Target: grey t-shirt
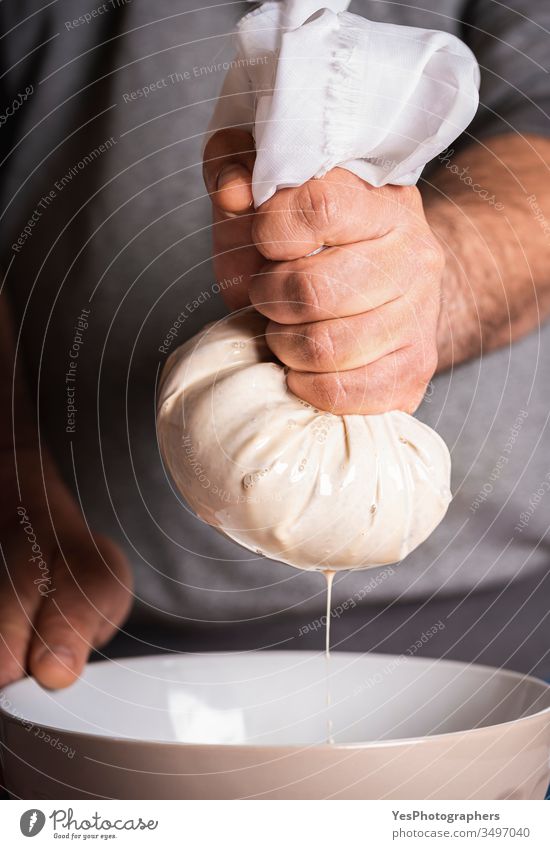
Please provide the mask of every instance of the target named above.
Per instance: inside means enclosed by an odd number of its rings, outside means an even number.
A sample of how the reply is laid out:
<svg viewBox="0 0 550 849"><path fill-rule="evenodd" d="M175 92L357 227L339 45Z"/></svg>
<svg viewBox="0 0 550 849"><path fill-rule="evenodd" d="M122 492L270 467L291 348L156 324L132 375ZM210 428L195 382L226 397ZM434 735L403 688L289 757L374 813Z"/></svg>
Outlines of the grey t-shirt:
<svg viewBox="0 0 550 849"><path fill-rule="evenodd" d="M31 0L0 4L1 194L0 260L21 330L19 354L36 404L43 436L80 501L90 526L110 534L124 546L135 568L137 609L144 616L168 617L174 624L250 620L269 625L270 617L317 614L324 603L323 579L245 552L189 514L172 488L160 461L155 432L155 385L165 354L225 311L212 289L210 210L202 181L200 142L232 52L231 32L248 5L244 2L199 4L185 0L108 0L103 4L80 0L47 4L39 11ZM362 597L362 603L429 597L434 593L466 593L549 567L548 521L550 460L548 366L550 331L546 326L518 343L436 377L418 414L444 437L452 453L454 501L445 520L429 540L395 569L347 574L334 585L335 602ZM374 19L453 31L475 51L483 73L479 114L455 148L499 132L547 133L550 6L533 0L517 2L512 10L494 1L424 0L421 4L355 0L350 10Z"/></svg>

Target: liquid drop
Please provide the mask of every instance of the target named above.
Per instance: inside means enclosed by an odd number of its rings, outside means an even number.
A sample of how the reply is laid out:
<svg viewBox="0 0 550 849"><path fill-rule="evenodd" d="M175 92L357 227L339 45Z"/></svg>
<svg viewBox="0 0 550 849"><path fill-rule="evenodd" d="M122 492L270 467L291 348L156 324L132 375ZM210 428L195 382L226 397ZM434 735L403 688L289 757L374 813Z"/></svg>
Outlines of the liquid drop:
<svg viewBox="0 0 550 849"><path fill-rule="evenodd" d="M327 741L330 745L334 743L333 732L333 722L330 713L332 703L330 677L330 635L331 613L331 604L333 580L335 572L326 569L323 573L326 579L327 593L326 616L325 668L326 692L327 726Z"/></svg>

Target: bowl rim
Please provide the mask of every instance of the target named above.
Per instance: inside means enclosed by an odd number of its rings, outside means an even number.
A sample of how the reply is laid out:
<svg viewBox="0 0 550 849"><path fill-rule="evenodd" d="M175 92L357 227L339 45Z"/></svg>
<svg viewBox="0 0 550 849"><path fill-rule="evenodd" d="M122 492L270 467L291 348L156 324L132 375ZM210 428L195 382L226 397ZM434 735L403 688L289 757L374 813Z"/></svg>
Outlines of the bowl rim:
<svg viewBox="0 0 550 849"><path fill-rule="evenodd" d="M530 715L495 724L438 734L347 743L330 743L326 742L307 744L284 744L218 743L158 740L100 734L61 728L19 717L4 708L0 699L0 738L4 736L1 732L5 721L23 728L28 724L58 736L69 736L92 742L114 743L118 746L137 746L188 749L196 750L202 748L230 751L244 750L257 751L261 750L274 752L316 750L331 751L382 748L410 745L428 745L465 735L469 737L493 733L498 729L521 726L539 721L546 715L550 715L550 705ZM405 662L415 663L434 662L456 667L468 668L491 673L521 682L528 682L541 687L541 694L545 691L550 693L550 682L532 675L484 664L470 663L453 659L414 656L405 658ZM208 652L169 653L131 656L118 659L107 659L86 664L84 668L106 666L117 660L136 662L146 662L154 658L166 660L192 656L220 657L242 655L250 652L218 651ZM257 654L270 654L314 657L324 656L324 651L296 650L266 650ZM354 652L336 651L334 654L359 657L394 658L403 656L378 652ZM15 687L31 678L27 676L0 689L0 696L9 687Z"/></svg>

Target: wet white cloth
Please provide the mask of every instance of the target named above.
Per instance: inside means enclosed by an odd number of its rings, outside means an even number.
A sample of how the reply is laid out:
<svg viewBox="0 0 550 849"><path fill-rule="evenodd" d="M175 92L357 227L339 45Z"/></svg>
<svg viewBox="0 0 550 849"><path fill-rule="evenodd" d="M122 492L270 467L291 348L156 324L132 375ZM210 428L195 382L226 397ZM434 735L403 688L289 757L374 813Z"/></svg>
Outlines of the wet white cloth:
<svg viewBox="0 0 550 849"><path fill-rule="evenodd" d="M160 388L158 426L159 445L166 465L187 503L202 519L248 549L302 569L335 570L366 567L397 562L418 546L443 518L450 501L450 457L444 442L433 430L406 413L397 411L375 416L339 416L315 409L288 391L284 370L268 349L264 335L267 320L250 308L206 327L171 355L164 369Z"/></svg>
<svg viewBox="0 0 550 849"><path fill-rule="evenodd" d="M256 206L271 197L278 188L300 185L313 177L319 177L335 166L343 166L374 186L415 184L424 165L448 146L470 123L478 107L479 67L469 48L453 35L437 31L370 21L345 11L349 2L327 0L321 8L318 0L286 0L282 2L267 2L241 19L236 39L236 56L229 69L209 130L238 126L253 132L257 153L252 183Z"/></svg>

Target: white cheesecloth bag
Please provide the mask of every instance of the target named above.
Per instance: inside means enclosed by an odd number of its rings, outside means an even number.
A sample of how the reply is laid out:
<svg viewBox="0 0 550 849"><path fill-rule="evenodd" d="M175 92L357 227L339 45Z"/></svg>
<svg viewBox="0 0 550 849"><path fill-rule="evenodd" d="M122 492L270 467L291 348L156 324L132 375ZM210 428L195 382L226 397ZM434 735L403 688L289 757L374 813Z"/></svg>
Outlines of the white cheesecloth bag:
<svg viewBox="0 0 550 849"><path fill-rule="evenodd" d="M250 308L208 326L168 357L161 378L156 425L163 460L182 496L199 517L248 549L300 568L323 570L361 568L397 562L420 544L442 520L450 501L450 457L444 442L432 429L400 410L374 416L336 415L313 408L287 390L284 369L264 343L266 319ZM332 0L320 9L317 0L267 2L244 17L238 27L237 50L214 113L210 131L236 125L253 133L257 151L252 188L257 207L278 189L301 184L337 166L345 167L374 186L415 184L425 163L445 149L466 127L477 110L479 73L475 58L463 43L447 33L372 22L344 11L348 3Z"/></svg>

